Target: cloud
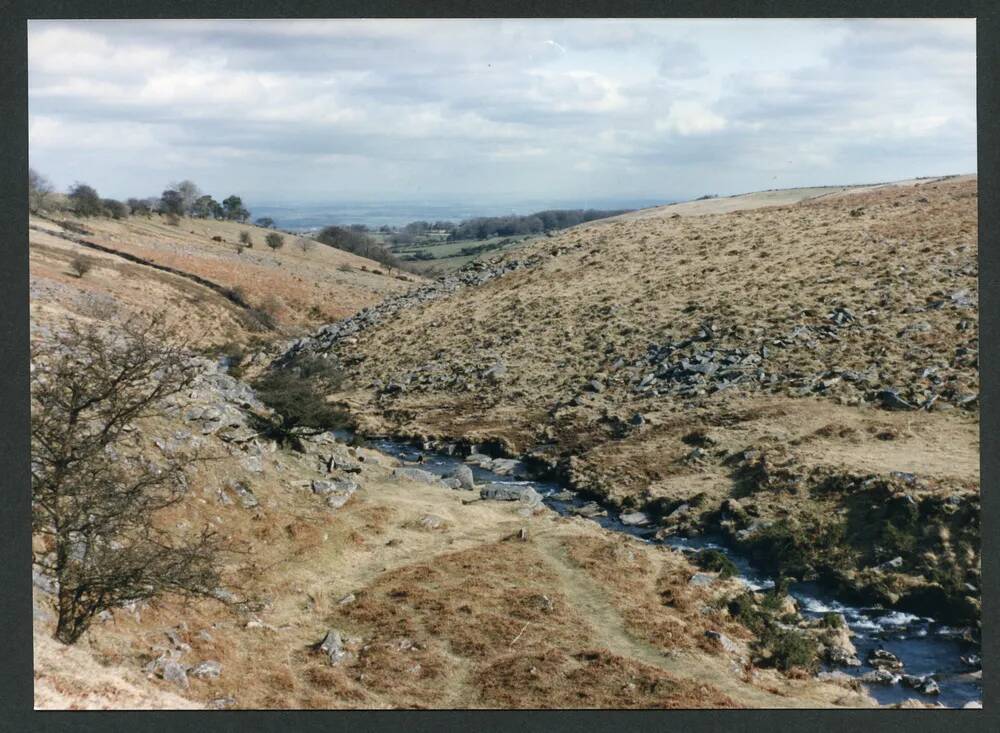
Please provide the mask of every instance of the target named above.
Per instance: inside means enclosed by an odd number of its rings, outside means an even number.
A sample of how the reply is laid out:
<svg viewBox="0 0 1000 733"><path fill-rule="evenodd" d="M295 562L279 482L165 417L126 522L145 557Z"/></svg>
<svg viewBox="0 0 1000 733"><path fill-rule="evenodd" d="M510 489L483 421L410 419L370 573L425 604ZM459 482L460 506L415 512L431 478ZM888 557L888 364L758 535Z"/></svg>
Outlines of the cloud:
<svg viewBox="0 0 1000 733"><path fill-rule="evenodd" d="M693 101L679 101L672 104L666 117L656 122L656 129L675 133L684 136L700 135L717 132L725 129L727 122L725 118L713 112L701 103Z"/></svg>
<svg viewBox="0 0 1000 733"><path fill-rule="evenodd" d="M682 41L667 41L662 46L658 68L660 75L674 79L687 79L703 77L709 73L709 65L707 59L694 42Z"/></svg>
<svg viewBox="0 0 1000 733"><path fill-rule="evenodd" d="M680 196L734 192L785 184L886 179L975 170L975 29L973 20L694 21L692 20L528 20L32 21L29 25L30 160L60 185L86 179L108 196L157 193L167 181L197 175L203 188L276 199L486 197Z"/></svg>

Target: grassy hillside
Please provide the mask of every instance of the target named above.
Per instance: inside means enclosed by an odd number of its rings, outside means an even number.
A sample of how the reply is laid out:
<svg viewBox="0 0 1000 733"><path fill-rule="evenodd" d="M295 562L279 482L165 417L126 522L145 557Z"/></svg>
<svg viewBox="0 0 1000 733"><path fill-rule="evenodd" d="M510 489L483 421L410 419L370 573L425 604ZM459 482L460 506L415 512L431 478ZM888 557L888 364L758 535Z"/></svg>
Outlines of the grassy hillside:
<svg viewBox="0 0 1000 733"><path fill-rule="evenodd" d="M800 575L823 574L876 600L963 620L978 617L978 347L976 179L967 177L835 191L783 192L800 203L772 206L774 196L747 196L742 209L722 199L652 210L575 228L483 265L498 275L439 299L426 298L331 347L353 375L354 390L340 396L353 404L360 426L370 431L497 442L512 454L529 454L566 475L575 485L622 506L641 506L659 516L664 532L689 532L711 527L731 534L767 562L782 564L776 546L796 548L783 569ZM904 560L894 571L873 570L898 555Z"/></svg>
<svg viewBox="0 0 1000 733"><path fill-rule="evenodd" d="M161 216L133 217L122 220L55 215L50 219L31 217L30 243L33 323L37 328L71 313L104 320L127 312L162 310L172 315L196 343L220 345L227 342L276 341L350 314L411 286L420 277L387 272L375 262L310 241L306 252L297 245L297 237L286 234L283 248L273 251L264 244L269 230L233 222L184 218L174 227ZM102 252L96 252L64 238L77 237L132 256L202 278L237 293L250 308L244 308L192 280ZM70 266L74 257L82 254L93 259L94 267L84 277L76 277ZM258 310L274 321L274 329L262 324L246 311ZM253 246L239 250L240 234L247 231Z"/></svg>

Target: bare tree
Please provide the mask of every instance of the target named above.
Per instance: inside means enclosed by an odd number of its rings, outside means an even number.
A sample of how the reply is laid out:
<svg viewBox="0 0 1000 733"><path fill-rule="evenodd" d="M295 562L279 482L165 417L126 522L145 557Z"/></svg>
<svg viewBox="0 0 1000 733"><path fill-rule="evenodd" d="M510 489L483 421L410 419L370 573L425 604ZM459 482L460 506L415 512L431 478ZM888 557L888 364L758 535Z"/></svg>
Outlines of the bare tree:
<svg viewBox="0 0 1000 733"><path fill-rule="evenodd" d="M178 213L189 214L195 203L201 196L201 192L198 186L192 180L183 180L183 181L171 183L169 188L177 192L180 196L182 211Z"/></svg>
<svg viewBox="0 0 1000 733"><path fill-rule="evenodd" d="M49 180L44 176L33 169L29 168L29 209L32 213L36 213L46 210L51 205L51 199L54 188Z"/></svg>
<svg viewBox="0 0 1000 733"><path fill-rule="evenodd" d="M126 202L130 215L141 215L150 218L152 210L153 210L147 200L135 198L129 198Z"/></svg>
<svg viewBox="0 0 1000 733"><path fill-rule="evenodd" d="M296 245L303 253L307 253L314 249L315 245L314 241L306 237L301 237L301 236L296 239Z"/></svg>
<svg viewBox="0 0 1000 733"><path fill-rule="evenodd" d="M77 641L100 611L171 592L189 595L216 596L220 585L219 566L220 540L207 528L192 536L181 536L160 526L159 512L181 500L185 492L184 468L197 458L190 455L153 461L131 444L136 419L159 414L165 400L190 388L196 369L166 329L161 316L148 320L129 320L115 338L103 335L93 326L84 327L72 321L67 330L32 349L31 477L32 481L33 530L44 540L45 553L36 553L35 561L57 584L57 639L67 644Z"/></svg>

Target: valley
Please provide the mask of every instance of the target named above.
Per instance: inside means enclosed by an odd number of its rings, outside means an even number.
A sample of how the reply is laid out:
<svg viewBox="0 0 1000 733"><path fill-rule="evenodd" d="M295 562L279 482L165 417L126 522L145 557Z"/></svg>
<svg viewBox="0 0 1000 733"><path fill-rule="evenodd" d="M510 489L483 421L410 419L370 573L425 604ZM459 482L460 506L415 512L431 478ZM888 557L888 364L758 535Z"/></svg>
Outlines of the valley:
<svg viewBox="0 0 1000 733"><path fill-rule="evenodd" d="M256 227L202 220L31 220L32 336L41 340L71 317L108 325L130 314L165 311L199 358L200 379L164 415L141 423L131 449L154 456L206 449L214 460L191 468L187 498L164 512L164 527L211 526L240 548L226 563L227 586L240 603L170 598L107 612L75 649L40 643L36 653L36 707L172 707L179 699L209 708L834 707L976 705L980 616L976 178L965 176L850 189L810 189L690 202L588 222L470 262L432 281L321 245L266 250ZM268 372L298 370L306 357L320 357L344 374L325 400L348 413L350 432L302 436L298 450L267 435L260 423L274 412L248 386ZM81 246L72 235L240 292L239 302L190 278ZM51 587L36 575L35 637L49 634ZM95 265L79 278L66 269L84 249ZM887 674L875 650L883 643L902 661ZM104 673L96 676L69 659L82 653ZM241 230L251 230L253 249L235 249ZM272 320L248 318L247 307L265 310ZM920 633L941 641L927 652Z"/></svg>

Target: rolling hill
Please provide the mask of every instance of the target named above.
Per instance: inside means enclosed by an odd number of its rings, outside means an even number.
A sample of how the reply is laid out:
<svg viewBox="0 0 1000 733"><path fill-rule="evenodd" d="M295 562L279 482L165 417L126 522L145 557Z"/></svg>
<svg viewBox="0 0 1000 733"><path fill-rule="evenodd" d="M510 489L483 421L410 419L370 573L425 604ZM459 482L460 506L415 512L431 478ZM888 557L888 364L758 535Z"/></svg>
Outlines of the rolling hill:
<svg viewBox="0 0 1000 733"><path fill-rule="evenodd" d="M32 298L32 324L37 328L57 322L68 314L104 320L140 311L168 313L195 344L218 346L227 343L274 342L333 319L345 317L389 294L404 290L420 277L389 272L375 262L309 240L304 252L293 235L285 235L284 247L272 251L263 241L272 230L232 222L184 218L174 227L160 217L131 217L122 220L55 215L51 218L31 217L29 243ZM86 275L77 278L70 265L78 254L91 258L94 266ZM240 233L248 232L252 246L239 251ZM101 249L85 246L79 240L98 245ZM265 323L260 323L259 312L265 313ZM225 294L235 291L236 301Z"/></svg>
<svg viewBox="0 0 1000 733"><path fill-rule="evenodd" d="M780 572L822 576L874 601L967 621L978 617L978 434L977 181L966 175L845 189L808 189L679 204L592 223L472 267L296 342L281 363L310 352L334 355L352 377L351 388L331 397L350 406L361 431L485 445L546 467L612 505L644 509L654 515L665 533L722 531Z"/></svg>

